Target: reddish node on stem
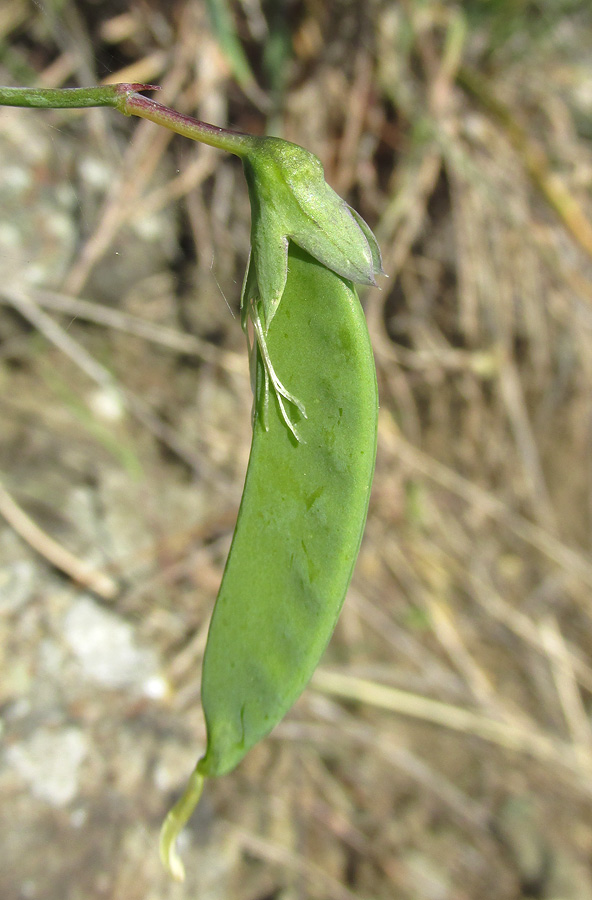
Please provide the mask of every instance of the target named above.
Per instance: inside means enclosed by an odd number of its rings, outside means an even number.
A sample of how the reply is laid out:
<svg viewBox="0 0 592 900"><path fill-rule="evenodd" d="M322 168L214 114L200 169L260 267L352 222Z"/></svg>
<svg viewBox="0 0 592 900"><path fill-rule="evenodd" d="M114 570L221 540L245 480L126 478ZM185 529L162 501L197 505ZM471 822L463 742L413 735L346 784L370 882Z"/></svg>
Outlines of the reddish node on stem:
<svg viewBox="0 0 592 900"><path fill-rule="evenodd" d="M117 92L123 94L145 91L157 91L161 90L161 86L159 85L139 83L119 83L114 86Z"/></svg>

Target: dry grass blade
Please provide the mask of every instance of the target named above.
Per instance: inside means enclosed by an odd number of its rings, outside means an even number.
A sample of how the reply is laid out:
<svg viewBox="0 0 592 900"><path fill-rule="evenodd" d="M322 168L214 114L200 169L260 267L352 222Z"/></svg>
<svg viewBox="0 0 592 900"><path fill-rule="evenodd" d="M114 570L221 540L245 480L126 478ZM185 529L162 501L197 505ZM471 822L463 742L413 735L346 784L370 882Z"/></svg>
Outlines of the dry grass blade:
<svg viewBox="0 0 592 900"><path fill-rule="evenodd" d="M133 219L137 222L155 213L185 196L197 188L214 172L216 163L215 150L205 147L200 147L198 157L188 164L182 172L165 184L148 193L137 202L133 214Z"/></svg>
<svg viewBox="0 0 592 900"><path fill-rule="evenodd" d="M393 419L385 412L380 418L380 434L391 451L408 465L468 502L478 507L481 513L499 520L518 537L533 547L570 573L582 579L587 585L592 586L592 564L584 555L569 547L541 528L533 524L519 514L510 509L503 501L406 442L399 433ZM592 615L592 605L585 610Z"/></svg>
<svg viewBox="0 0 592 900"><path fill-rule="evenodd" d="M428 596L426 600L427 608L436 634L442 645L446 650L453 664L464 676L474 697L486 708L497 711L498 703L495 690L489 678L473 656L468 650L458 629L455 624L452 612L444 600Z"/></svg>
<svg viewBox="0 0 592 900"><path fill-rule="evenodd" d="M465 826L487 830L489 823L487 810L457 787L438 771L427 764L418 756L393 739L391 731L385 732L378 723L360 723L359 719L342 709L337 709L331 704L326 722L286 719L272 732L272 738L284 741L307 742L329 750L336 747L347 747L349 752L357 754L361 751L372 754L376 752L389 764L389 768L400 769L407 776L417 782L444 805L450 808Z"/></svg>
<svg viewBox="0 0 592 900"><path fill-rule="evenodd" d="M547 641L543 639L540 626L528 615L508 602L486 579L470 569L463 568L450 554L443 554L444 562L450 572L461 578L466 577L472 597L486 615L501 623L515 635L538 652L548 656L554 666L566 666L578 683L588 691L592 691L592 668L574 643L563 640L560 645L557 641Z"/></svg>
<svg viewBox="0 0 592 900"><path fill-rule="evenodd" d="M30 295L39 306L80 319L98 324L137 336L178 353L194 356L211 364L221 366L228 371L244 373L244 363L241 355L227 350L223 350L194 335L186 334L166 326L154 324L144 319L125 312L80 298L60 293L34 289ZM0 295L0 303L4 299ZM5 297L4 302L10 302Z"/></svg>
<svg viewBox="0 0 592 900"><path fill-rule="evenodd" d="M4 288L2 292L7 301L51 342L67 356L93 381L116 396L119 401L127 409L194 471L198 471L200 465L198 457L192 449L186 446L183 440L175 431L152 412L144 401L122 387L107 369L95 360L90 353L75 340L59 325L39 307L27 293L13 288L9 289Z"/></svg>
<svg viewBox="0 0 592 900"><path fill-rule="evenodd" d="M557 690L568 727L577 752L582 758L582 764L588 766L592 765L592 730L579 688L568 650L556 620L551 617L540 625L540 629L543 645L549 654L551 664Z"/></svg>
<svg viewBox="0 0 592 900"><path fill-rule="evenodd" d="M74 362L76 366L92 380L104 388L117 390L115 380L108 370L94 359L89 353L56 322L39 307L25 290L10 287L1 289L4 299L53 344Z"/></svg>
<svg viewBox="0 0 592 900"><path fill-rule="evenodd" d="M547 156L540 145L528 135L509 109L494 95L483 78L469 68L463 67L458 74L459 83L480 101L487 110L493 114L506 130L533 182L559 217L575 241L592 257L592 224L579 203L566 187L558 175L552 172Z"/></svg>
<svg viewBox="0 0 592 900"><path fill-rule="evenodd" d="M321 692L424 721L465 734L474 736L503 748L524 754L543 763L556 765L566 774L577 777L577 783L592 797L592 766L581 762L583 748L578 745L571 745L545 734L534 726L527 728L499 721L471 711L345 674L319 669L312 678L312 685Z"/></svg>
<svg viewBox="0 0 592 900"><path fill-rule="evenodd" d="M167 52L162 51L154 51L154 52L124 68L109 74L108 78L104 79L102 83L110 84L117 83L153 83L158 80L165 70L169 61Z"/></svg>
<svg viewBox="0 0 592 900"><path fill-rule="evenodd" d="M540 460L540 456L530 423L522 385L514 362L506 356L499 364L499 375L500 392L508 412L508 417L515 436L516 444L522 459L525 485L528 485L532 506L540 526L555 535L557 531L556 517L552 506Z"/></svg>
<svg viewBox="0 0 592 900"><path fill-rule="evenodd" d="M233 824L227 823L245 851L269 864L279 866L284 870L301 877L310 884L311 896L321 896L327 900L361 900L360 895L351 891L316 865L305 858L289 849L258 836Z"/></svg>
<svg viewBox="0 0 592 900"><path fill-rule="evenodd" d="M101 259L115 239L120 227L133 215L137 196L154 171L172 138L172 133L164 129L157 129L143 121L135 130L124 157L120 175L112 181L97 226L82 248L65 281L65 293L78 294L84 286L94 265ZM172 71L163 84L163 98L176 95L185 77L187 62L183 53L179 53Z"/></svg>
<svg viewBox="0 0 592 900"><path fill-rule="evenodd" d="M26 514L0 482L0 514L21 537L31 547L52 565L64 573L75 582L87 589L92 591L106 600L112 600L117 594L119 589L117 583L110 577L76 557L47 534Z"/></svg>

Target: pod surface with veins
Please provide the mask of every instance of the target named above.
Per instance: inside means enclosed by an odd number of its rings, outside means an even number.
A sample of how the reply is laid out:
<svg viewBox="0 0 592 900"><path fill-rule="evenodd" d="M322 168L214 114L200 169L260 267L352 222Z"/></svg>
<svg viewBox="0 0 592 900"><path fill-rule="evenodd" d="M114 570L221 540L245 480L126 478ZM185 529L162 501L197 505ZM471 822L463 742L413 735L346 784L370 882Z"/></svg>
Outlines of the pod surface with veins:
<svg viewBox="0 0 592 900"><path fill-rule="evenodd" d="M286 288L267 334L269 352L281 378L303 402L308 416L298 422L299 442L287 428L273 392L264 416L263 365L257 360L255 413L252 447L236 528L210 627L203 666L202 697L208 736L207 750L196 769L206 778L231 771L248 751L278 723L305 688L333 632L349 584L364 529L375 460L378 403L374 361L363 311L352 284L316 261L301 249L290 243Z"/></svg>

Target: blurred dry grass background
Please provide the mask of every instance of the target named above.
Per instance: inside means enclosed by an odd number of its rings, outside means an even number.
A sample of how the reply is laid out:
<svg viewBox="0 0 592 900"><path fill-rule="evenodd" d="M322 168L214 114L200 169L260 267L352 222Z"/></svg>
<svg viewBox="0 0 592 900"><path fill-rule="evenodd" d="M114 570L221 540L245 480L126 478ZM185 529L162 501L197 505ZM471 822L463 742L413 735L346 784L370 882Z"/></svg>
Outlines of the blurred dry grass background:
<svg viewBox="0 0 592 900"><path fill-rule="evenodd" d="M134 898L496 900L523 897L592 898L591 588L592 438L592 12L588 0L473 0L464 4L416 0L287 0L79 2L72 0L3 0L0 10L0 83L61 86L137 80L161 83L161 101L212 122L258 133L271 130L318 153L332 185L360 211L379 236L390 281L363 296L376 355L381 401L377 471L366 536L346 607L320 671L287 720L228 777L211 784L184 840L187 885L170 885L158 866L156 843L161 816L181 788L204 743L198 676L205 636L240 497L250 439L250 387L237 310L249 239L249 213L242 171L236 161L115 113L0 110L0 510L0 637L3 764L0 770L0 891L2 898ZM47 558L76 573L82 588L49 564Z"/></svg>

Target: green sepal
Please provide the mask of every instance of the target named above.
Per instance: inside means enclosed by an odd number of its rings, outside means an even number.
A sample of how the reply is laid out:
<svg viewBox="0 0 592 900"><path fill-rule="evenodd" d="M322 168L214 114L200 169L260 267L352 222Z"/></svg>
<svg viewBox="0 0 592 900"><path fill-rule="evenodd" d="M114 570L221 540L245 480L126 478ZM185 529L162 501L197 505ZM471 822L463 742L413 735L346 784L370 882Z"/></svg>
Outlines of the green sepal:
<svg viewBox="0 0 592 900"><path fill-rule="evenodd" d="M255 276L249 287L256 292L262 304L265 330L269 327L283 294L287 277L288 244L291 240L328 268L354 283L376 285L375 275L382 273L382 262L377 242L368 225L326 182L322 164L314 154L297 145L278 138L256 138L243 157L252 210L251 243L251 261ZM255 297L245 294L247 302Z"/></svg>

